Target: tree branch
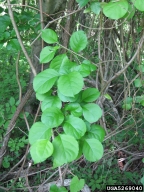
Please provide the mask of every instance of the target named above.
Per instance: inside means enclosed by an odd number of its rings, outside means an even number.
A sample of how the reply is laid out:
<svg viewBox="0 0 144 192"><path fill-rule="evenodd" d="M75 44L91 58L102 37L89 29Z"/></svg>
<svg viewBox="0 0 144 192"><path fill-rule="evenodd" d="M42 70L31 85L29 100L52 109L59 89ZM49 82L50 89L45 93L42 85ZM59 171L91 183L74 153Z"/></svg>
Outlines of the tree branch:
<svg viewBox="0 0 144 192"><path fill-rule="evenodd" d="M27 92L23 98L22 98L21 102L17 108L17 109L15 113L8 126L6 134L4 137L3 142L3 144L0 150L0 168L1 168L3 157L7 147L7 144L9 140L11 132L15 125L15 123L17 119L25 104L33 92L33 88L31 84Z"/></svg>
<svg viewBox="0 0 144 192"><path fill-rule="evenodd" d="M21 39L21 37L18 30L17 26L14 19L13 12L11 8L10 0L7 0L8 8L9 15L13 26L16 33L17 38L19 42L23 52L31 68L34 75L35 77L37 73L36 72L35 68L34 68L31 60L30 57L29 57L27 52L25 48Z"/></svg>

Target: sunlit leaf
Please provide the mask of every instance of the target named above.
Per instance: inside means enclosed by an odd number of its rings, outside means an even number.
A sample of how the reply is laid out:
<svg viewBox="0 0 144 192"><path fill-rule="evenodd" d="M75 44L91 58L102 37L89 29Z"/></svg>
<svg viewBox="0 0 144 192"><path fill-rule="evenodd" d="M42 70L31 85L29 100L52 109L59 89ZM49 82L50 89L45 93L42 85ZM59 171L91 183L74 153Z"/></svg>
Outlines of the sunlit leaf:
<svg viewBox="0 0 144 192"><path fill-rule="evenodd" d="M59 108L55 107L50 107L47 109L42 113L41 120L45 125L51 128L57 127L63 122L64 118L63 114L60 110Z"/></svg>
<svg viewBox="0 0 144 192"><path fill-rule="evenodd" d="M83 188L85 183L84 179L80 179L80 181L76 175L75 177L73 177L72 181L71 179L70 190L72 192L78 192Z"/></svg>
<svg viewBox="0 0 144 192"><path fill-rule="evenodd" d="M86 130L86 126L83 120L77 117L71 116L69 116L65 122L63 126L64 132L68 135L70 135L77 139L79 139L85 134Z"/></svg>
<svg viewBox="0 0 144 192"><path fill-rule="evenodd" d="M106 17L108 17L112 19L119 19L121 18L127 13L128 9L128 4L127 0L121 0L119 1L112 1L108 3L103 5L103 13L104 13Z"/></svg>
<svg viewBox="0 0 144 192"><path fill-rule="evenodd" d="M101 10L101 4L98 2L92 2L90 6L92 12L93 12L98 15L99 15L99 14Z"/></svg>
<svg viewBox="0 0 144 192"><path fill-rule="evenodd" d="M32 145L30 149L30 153L34 162L35 163L39 163L44 161L49 157L52 155L53 151L53 146L51 142L46 139L41 139L43 140L39 140Z"/></svg>
<svg viewBox="0 0 144 192"><path fill-rule="evenodd" d="M49 91L52 87L57 79L59 75L60 74L56 73L58 72L52 69L47 69L45 70L40 73L34 78L33 85L35 92L38 92L39 94L43 94Z"/></svg>
<svg viewBox="0 0 144 192"><path fill-rule="evenodd" d="M77 4L78 2L80 7L81 7L85 6L88 2L90 0L76 0L77 2Z"/></svg>
<svg viewBox="0 0 144 192"><path fill-rule="evenodd" d="M31 145L35 143L36 141L41 139L45 139L49 140L52 134L52 132L50 128L41 122L37 122L35 123L34 123L30 129L29 134L29 141Z"/></svg>
<svg viewBox="0 0 144 192"><path fill-rule="evenodd" d="M44 41L49 44L52 44L58 42L58 37L56 33L54 33L56 32L51 29L44 29L43 31L42 29L42 32L41 36Z"/></svg>
<svg viewBox="0 0 144 192"><path fill-rule="evenodd" d="M102 142L105 136L105 132L104 128L103 128L99 125L93 124L90 129L91 130L87 131L86 139L87 138L93 138L97 139L101 142Z"/></svg>
<svg viewBox="0 0 144 192"><path fill-rule="evenodd" d="M136 8L141 11L144 11L144 4L143 0L132 0L133 3Z"/></svg>
<svg viewBox="0 0 144 192"><path fill-rule="evenodd" d="M84 85L82 76L77 72L71 72L71 73L64 75L61 76L58 81L58 89L64 96L73 97L75 97L73 96L80 92L83 86Z"/></svg>
<svg viewBox="0 0 144 192"><path fill-rule="evenodd" d="M66 105L64 109L70 111L71 113L72 114L76 117L78 117L82 115L82 108L79 103L70 103Z"/></svg>
<svg viewBox="0 0 144 192"><path fill-rule="evenodd" d="M83 32L85 31L77 31L73 33L70 38L70 46L73 51L78 52L82 51L87 45L87 37L85 33Z"/></svg>
<svg viewBox="0 0 144 192"><path fill-rule="evenodd" d="M58 187L55 185L51 185L50 188L50 192L68 192L66 188L64 187Z"/></svg>
<svg viewBox="0 0 144 192"><path fill-rule="evenodd" d="M88 103L90 104L85 104L87 105L82 106L83 110L83 113L84 117L88 122L93 123L97 121L101 118L102 114L102 110L101 109L98 105L93 103Z"/></svg>
<svg viewBox="0 0 144 192"><path fill-rule="evenodd" d="M57 167L69 162L71 162L76 159L79 150L78 143L75 138L69 135L59 134L59 136L55 137L53 141L54 151L53 155L54 161L54 167Z"/></svg>
<svg viewBox="0 0 144 192"><path fill-rule="evenodd" d="M57 49L59 49L59 47L58 46L54 47L48 46L46 47L44 47L41 52L40 55L40 62L43 63L47 63L53 59Z"/></svg>
<svg viewBox="0 0 144 192"><path fill-rule="evenodd" d="M60 109L62 107L62 103L60 99L56 96L50 96L48 97L42 102L41 107L42 111L43 111L48 108L51 107L56 107Z"/></svg>
<svg viewBox="0 0 144 192"><path fill-rule="evenodd" d="M96 98L97 100L100 95L100 91L99 93L98 89L94 88L88 88L82 92L82 101L87 102L92 102L96 100Z"/></svg>
<svg viewBox="0 0 144 192"><path fill-rule="evenodd" d="M95 139L87 139L83 141L83 153L85 158L89 161L93 162L97 161L101 159L103 155L103 147L99 140Z"/></svg>
<svg viewBox="0 0 144 192"><path fill-rule="evenodd" d="M142 87L142 80L139 78L135 80L134 83L135 87Z"/></svg>

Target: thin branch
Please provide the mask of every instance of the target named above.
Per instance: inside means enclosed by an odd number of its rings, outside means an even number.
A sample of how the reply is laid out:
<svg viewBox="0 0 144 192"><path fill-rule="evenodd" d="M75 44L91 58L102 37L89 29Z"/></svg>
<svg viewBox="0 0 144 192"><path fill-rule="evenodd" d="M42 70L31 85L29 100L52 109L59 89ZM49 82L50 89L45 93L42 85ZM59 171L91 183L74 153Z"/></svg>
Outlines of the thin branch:
<svg viewBox="0 0 144 192"><path fill-rule="evenodd" d="M126 170L131 163L136 160L144 158L141 156L136 156L138 157L134 157L127 162L123 168L122 171L126 171Z"/></svg>
<svg viewBox="0 0 144 192"><path fill-rule="evenodd" d="M28 54L25 48L20 35L16 24L14 19L13 12L11 8L10 0L7 0L9 14L12 24L16 33L17 38L19 42L23 52L31 68L34 75L35 77L36 75L37 74L35 69L29 56L28 55Z"/></svg>
<svg viewBox="0 0 144 192"><path fill-rule="evenodd" d="M113 80L120 75L129 67L136 57L140 50L144 42L144 32L141 38L137 49L135 53L132 58L131 58L129 62L127 62L125 66L119 71L110 79L108 80L107 84L108 84Z"/></svg>
<svg viewBox="0 0 144 192"><path fill-rule="evenodd" d="M22 89L19 78L19 71L18 67L20 56L20 52L19 52L17 57L16 66L16 79L18 84L19 90L19 101L21 101L22 93Z"/></svg>
<svg viewBox="0 0 144 192"><path fill-rule="evenodd" d="M10 133L13 128L14 128L15 124L16 121L18 117L24 106L33 92L33 88L31 84L27 92L24 97L25 98L22 98L21 102L17 108L16 112L15 112L13 117L10 122L7 129L6 135L4 137L2 146L0 150L0 166L1 168L3 157L3 155L6 150L8 142L10 137Z"/></svg>

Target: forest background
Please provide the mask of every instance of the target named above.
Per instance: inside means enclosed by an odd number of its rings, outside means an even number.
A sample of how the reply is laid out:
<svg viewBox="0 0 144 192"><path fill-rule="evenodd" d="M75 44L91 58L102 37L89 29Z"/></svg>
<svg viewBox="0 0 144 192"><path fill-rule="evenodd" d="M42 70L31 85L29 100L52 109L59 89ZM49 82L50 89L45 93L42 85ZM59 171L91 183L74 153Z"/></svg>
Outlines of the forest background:
<svg viewBox="0 0 144 192"><path fill-rule="evenodd" d="M144 170L143 166L144 160L144 153L143 149L144 143L144 95L143 91L144 81L144 59L143 55L144 29L144 7L143 0L122 0L112 1L106 0L102 1L98 0L41 0L37 1L33 0L26 0L8 1L0 0L0 148L0 191L37 191L47 183L60 180L63 184L65 178L70 179L76 176L80 179L84 179L91 191L105 191L107 185L144 185ZM29 131L33 126L37 133L41 134L40 128L36 122L44 123L46 120L44 111L53 106L61 109L66 120L62 124L59 120L61 113L54 116L55 127L60 127L51 133L47 130L43 132L45 136L40 138L31 136L36 134ZM72 144L70 146L65 143L61 152L66 158L61 159L53 150L56 151L56 144L60 146L62 143L58 140L54 140L57 135L62 138L62 128L64 123L64 134ZM50 152L42 151L35 153L40 146L38 142L43 142L47 137L53 139L53 146L50 141L44 147L45 151L50 148ZM45 81L43 77L44 71L49 75L51 79L47 79L48 83L53 85L45 91L46 87L43 87ZM79 130L73 125L72 121L76 121L80 127L83 121L87 126ZM53 83L54 70L58 72L60 76L57 83L56 79ZM92 141L100 147L93 148L88 141ZM71 78L72 85L67 83L67 78ZM68 131L69 127L66 123L72 127L72 131ZM62 93L56 96L57 90ZM47 101L43 100L47 93ZM79 191L70 187L71 191ZM76 98L77 93L82 99ZM78 150L80 154L73 152ZM70 156L76 155L74 159ZM32 145L37 141L37 145ZM62 162L57 164L57 160ZM61 187L60 191L65 190ZM42 77L38 76L39 72ZM79 145L77 148L77 141Z"/></svg>

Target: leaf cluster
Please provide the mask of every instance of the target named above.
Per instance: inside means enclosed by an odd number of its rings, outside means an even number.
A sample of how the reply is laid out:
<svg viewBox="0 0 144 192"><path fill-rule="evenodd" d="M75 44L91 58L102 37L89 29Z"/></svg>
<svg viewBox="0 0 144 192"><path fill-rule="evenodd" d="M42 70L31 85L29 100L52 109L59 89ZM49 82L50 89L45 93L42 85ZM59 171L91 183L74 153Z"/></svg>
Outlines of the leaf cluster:
<svg viewBox="0 0 144 192"><path fill-rule="evenodd" d="M93 124L101 118L102 114L102 110L98 105L94 103L100 96L100 92L95 88L84 88L84 81L83 77L86 77L97 68L87 60L85 60L80 64L69 60L67 54L61 54L54 57L57 49L59 49L57 34L52 29L47 29L42 31L42 37L44 41L50 44L57 44L54 46L49 46L42 49L40 56L41 63L45 63L51 61L49 69L44 70L35 77L33 82L33 86L36 93L36 97L42 102L41 107L42 113L40 122L34 123L29 132L29 141L31 145L30 152L35 163L42 162L52 155L53 159L53 166L57 167L74 160L80 158L82 154L89 161L98 161L103 156L103 147L101 143L104 139L105 133L104 129L97 124ZM87 46L87 37L83 31L78 31L73 33L70 39L70 48L76 53L81 51ZM59 128L62 128L63 132L59 132Z"/></svg>

